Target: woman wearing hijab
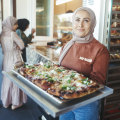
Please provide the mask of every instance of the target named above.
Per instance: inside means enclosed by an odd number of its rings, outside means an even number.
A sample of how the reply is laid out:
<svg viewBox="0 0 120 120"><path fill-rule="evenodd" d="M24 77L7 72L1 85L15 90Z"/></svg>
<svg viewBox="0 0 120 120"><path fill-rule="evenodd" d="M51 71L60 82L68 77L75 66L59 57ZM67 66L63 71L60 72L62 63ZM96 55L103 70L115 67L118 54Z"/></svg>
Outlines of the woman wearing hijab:
<svg viewBox="0 0 120 120"><path fill-rule="evenodd" d="M25 46L26 48L28 44L31 43L33 36L33 35L35 31L35 29L33 29L31 30L31 34L28 36L25 35L24 31L26 31L29 27L29 21L26 19L18 19L18 27L16 31L16 32L21 39L23 40ZM26 62L26 49L25 47L22 51L22 53L23 61Z"/></svg>
<svg viewBox="0 0 120 120"><path fill-rule="evenodd" d="M81 7L76 10L75 11L73 14L73 38L64 46L63 46L59 60L59 64L67 68L72 69L80 73L82 73L86 76L97 82L101 84L105 84L107 69L109 61L109 53L107 49L107 48L94 38L93 34L96 23L96 18L94 12L89 8L85 7ZM100 101L96 101L94 102L76 109L69 112L60 116L60 120L99 120L99 107Z"/></svg>
<svg viewBox="0 0 120 120"><path fill-rule="evenodd" d="M18 26L16 18L15 18L11 16L9 17L8 17L3 21L2 25L1 42L3 53L4 54L3 61L3 71L8 72L14 69L14 65L17 63L22 61L21 59L21 55L20 53L23 48L24 48L24 44L23 42L15 32ZM7 108L8 107L11 105L12 105L11 108L14 109L15 109L22 106L24 102L25 104L27 99L27 98L25 94L12 82L5 76L3 76L3 79L1 91L1 98L3 105L3 107Z"/></svg>

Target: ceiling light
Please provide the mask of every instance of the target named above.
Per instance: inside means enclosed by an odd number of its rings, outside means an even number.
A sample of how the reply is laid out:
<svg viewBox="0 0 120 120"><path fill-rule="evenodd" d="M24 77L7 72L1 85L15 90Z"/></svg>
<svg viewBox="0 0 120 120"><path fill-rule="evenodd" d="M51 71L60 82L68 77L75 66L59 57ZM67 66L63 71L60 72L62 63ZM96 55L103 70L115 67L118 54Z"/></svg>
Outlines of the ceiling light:
<svg viewBox="0 0 120 120"><path fill-rule="evenodd" d="M73 1L71 0L56 0L56 5L58 5L68 2Z"/></svg>

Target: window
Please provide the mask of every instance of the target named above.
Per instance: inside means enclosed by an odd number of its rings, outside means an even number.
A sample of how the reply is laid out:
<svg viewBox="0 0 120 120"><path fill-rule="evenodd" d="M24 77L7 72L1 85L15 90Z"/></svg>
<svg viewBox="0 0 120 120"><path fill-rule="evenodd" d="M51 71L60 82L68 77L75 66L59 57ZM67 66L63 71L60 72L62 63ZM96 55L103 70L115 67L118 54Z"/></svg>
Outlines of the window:
<svg viewBox="0 0 120 120"><path fill-rule="evenodd" d="M34 21L34 23L36 30L36 35L35 40L40 41L48 41L53 39L53 11L54 7L53 9L54 1L52 0L35 0L33 4L34 8L33 11L34 9L34 16L32 17L32 21Z"/></svg>

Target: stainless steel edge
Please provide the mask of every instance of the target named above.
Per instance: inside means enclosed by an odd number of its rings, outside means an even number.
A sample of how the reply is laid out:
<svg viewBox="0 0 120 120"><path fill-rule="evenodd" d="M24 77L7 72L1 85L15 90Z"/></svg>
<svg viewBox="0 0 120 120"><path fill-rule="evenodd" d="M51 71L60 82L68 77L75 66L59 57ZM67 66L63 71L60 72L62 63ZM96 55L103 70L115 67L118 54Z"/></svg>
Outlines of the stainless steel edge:
<svg viewBox="0 0 120 120"><path fill-rule="evenodd" d="M106 86L102 89L96 92L98 93L95 94L91 94L88 98L88 96L70 101L63 103L65 104L60 104L56 102L52 101L53 100L49 98L49 100L47 97L43 96L34 89L28 84L26 84L26 82L21 79L17 78L17 76L12 72L8 72L8 73L3 71L3 74L6 76L12 81L22 90L32 99L39 105L48 113L52 116L55 117L56 117L64 113L77 108L85 105L95 101L98 100L99 100L113 93L113 89L110 88Z"/></svg>
<svg viewBox="0 0 120 120"><path fill-rule="evenodd" d="M52 99L56 102L60 104L64 102L62 101L61 100L57 98L52 95L51 95L44 90L34 84L30 81L25 78L21 75L15 70L12 70L12 72L16 74L18 78L22 78L20 79L27 84L29 84L29 86L37 92L37 93L46 95L46 96L51 98Z"/></svg>

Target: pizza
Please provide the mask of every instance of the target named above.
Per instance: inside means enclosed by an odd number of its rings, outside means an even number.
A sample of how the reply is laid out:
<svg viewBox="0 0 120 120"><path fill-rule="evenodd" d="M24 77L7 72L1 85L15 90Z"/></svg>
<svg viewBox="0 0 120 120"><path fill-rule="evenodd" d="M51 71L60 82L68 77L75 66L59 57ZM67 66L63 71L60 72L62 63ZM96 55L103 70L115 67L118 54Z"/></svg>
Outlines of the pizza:
<svg viewBox="0 0 120 120"><path fill-rule="evenodd" d="M18 72L23 76L32 82L36 85L50 94L64 99L72 99L81 97L92 93L99 89L100 85L87 77L84 76L84 75L77 72L55 64L45 63L47 64L36 64L32 65L26 64L18 69Z"/></svg>

